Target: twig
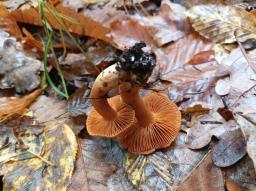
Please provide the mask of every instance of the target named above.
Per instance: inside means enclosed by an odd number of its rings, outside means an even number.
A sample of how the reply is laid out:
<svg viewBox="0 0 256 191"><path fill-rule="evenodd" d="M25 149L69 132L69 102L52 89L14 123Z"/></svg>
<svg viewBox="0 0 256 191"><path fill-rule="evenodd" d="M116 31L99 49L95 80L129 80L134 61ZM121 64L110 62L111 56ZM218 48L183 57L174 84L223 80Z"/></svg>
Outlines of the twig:
<svg viewBox="0 0 256 191"><path fill-rule="evenodd" d="M54 164L49 161L45 159L39 155L30 150L25 151L33 155L34 155L50 166L56 166Z"/></svg>

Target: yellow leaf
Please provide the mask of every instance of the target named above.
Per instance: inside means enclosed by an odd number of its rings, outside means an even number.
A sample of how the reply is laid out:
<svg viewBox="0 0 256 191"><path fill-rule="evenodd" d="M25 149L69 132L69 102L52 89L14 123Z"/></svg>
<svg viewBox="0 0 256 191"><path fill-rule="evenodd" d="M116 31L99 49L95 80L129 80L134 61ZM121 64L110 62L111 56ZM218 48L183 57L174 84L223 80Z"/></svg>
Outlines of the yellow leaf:
<svg viewBox="0 0 256 191"><path fill-rule="evenodd" d="M256 16L253 14L242 9L236 7L220 5L199 5L193 7L188 11L188 15L192 23L193 28L203 36L208 39L212 40L219 43L232 43L236 41L235 32L240 42L248 39L256 37Z"/></svg>
<svg viewBox="0 0 256 191"><path fill-rule="evenodd" d="M77 147L77 143L76 138L70 127L64 124L65 125L52 125L45 128L45 144L41 153L36 153L34 158L32 158L20 161L14 161L5 163L2 167L2 172L1 173L5 174L3 179L4 185L4 190L37 190L41 191L45 190L52 191L65 191L70 183L76 157Z"/></svg>

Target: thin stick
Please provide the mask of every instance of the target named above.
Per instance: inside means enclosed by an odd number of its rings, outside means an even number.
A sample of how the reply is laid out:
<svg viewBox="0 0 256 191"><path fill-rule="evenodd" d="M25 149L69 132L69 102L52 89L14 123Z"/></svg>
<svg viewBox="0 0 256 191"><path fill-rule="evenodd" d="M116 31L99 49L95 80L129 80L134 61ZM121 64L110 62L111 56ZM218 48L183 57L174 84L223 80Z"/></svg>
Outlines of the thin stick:
<svg viewBox="0 0 256 191"><path fill-rule="evenodd" d="M56 166L54 164L49 161L45 159L39 155L30 150L25 151L33 155L34 155L50 166Z"/></svg>

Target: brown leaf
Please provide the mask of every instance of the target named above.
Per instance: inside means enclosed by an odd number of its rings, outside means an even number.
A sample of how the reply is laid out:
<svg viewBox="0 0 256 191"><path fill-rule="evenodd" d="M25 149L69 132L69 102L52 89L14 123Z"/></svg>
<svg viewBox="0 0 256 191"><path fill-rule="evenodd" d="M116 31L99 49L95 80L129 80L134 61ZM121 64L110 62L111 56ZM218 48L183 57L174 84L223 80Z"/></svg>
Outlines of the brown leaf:
<svg viewBox="0 0 256 191"><path fill-rule="evenodd" d="M22 114L29 105L34 102L35 99L40 95L41 91L39 88L38 90L36 90L30 94L21 98L15 97L6 97L0 98L0 116L2 115L6 115L15 113L18 114Z"/></svg>
<svg viewBox="0 0 256 191"><path fill-rule="evenodd" d="M17 39L21 39L22 35L20 30L16 22L16 21L12 15L8 12L4 6L0 4L0 29L1 29L9 33L17 38Z"/></svg>
<svg viewBox="0 0 256 191"><path fill-rule="evenodd" d="M196 104L192 107L188 107L185 111L186 113L190 113L196 115L200 115L209 114L209 108L206 108L201 105L201 104Z"/></svg>
<svg viewBox="0 0 256 191"><path fill-rule="evenodd" d="M206 50L208 51L203 51L196 54L188 61L188 64L193 65L195 65L209 62L216 61L214 57L214 51L212 50Z"/></svg>
<svg viewBox="0 0 256 191"><path fill-rule="evenodd" d="M247 150L248 154L251 158L254 164L254 168L256 173L256 148L255 150L256 144L256 132L255 123L256 125L255 118L255 113L251 114L243 115L237 115L237 121L241 127L242 130L247 142Z"/></svg>
<svg viewBox="0 0 256 191"><path fill-rule="evenodd" d="M39 41L35 39L31 33L27 30L24 27L22 30L23 34L24 32L25 37L23 37L24 43L24 49L26 50L30 50L30 53L33 49L35 52L34 48L35 50L36 48L36 52L40 58L41 57L43 56L43 46L42 42Z"/></svg>
<svg viewBox="0 0 256 191"><path fill-rule="evenodd" d="M122 154L121 149L117 147L118 146L113 144L111 140L89 139L82 139L80 140L81 146L84 166L83 167L87 175L87 177L83 177L88 180L88 189L91 190L105 190L107 187L107 183L110 176L116 172L118 163L115 159L118 154L119 156L118 158L122 160Z"/></svg>
<svg viewBox="0 0 256 191"><path fill-rule="evenodd" d="M125 49L125 48L133 46L136 42L140 41L144 41L145 43L150 45L154 45L154 42L151 36L147 30L137 21L130 19L126 20L121 21L117 20L111 23L111 36L116 45L121 49Z"/></svg>
<svg viewBox="0 0 256 191"><path fill-rule="evenodd" d="M82 35L93 37L109 42L111 41L111 39L105 35L109 32L109 28L105 27L101 23L97 22L94 18L89 16L85 16L85 15L87 11L82 11L78 13L75 8L63 5L61 2L58 2L53 5L49 3L46 3L46 6L48 6L52 9L59 12L59 13L69 17L76 21L75 24L73 21L67 20L64 19L64 23L67 28L70 32L73 32ZM42 26L42 25L39 13L37 8L36 7L29 6L31 5L26 3L17 9L13 10L12 9L11 14L16 20L18 22ZM53 15L48 12L46 12L46 18L53 27L53 28L57 29L61 29L61 27L58 23Z"/></svg>
<svg viewBox="0 0 256 191"><path fill-rule="evenodd" d="M225 184L226 183L227 190L230 191L247 191L245 190L247 189L243 188L237 184L233 181L229 180L226 180Z"/></svg>
<svg viewBox="0 0 256 191"><path fill-rule="evenodd" d="M144 26L151 36L155 44L159 47L160 47L168 43L173 42L181 38L191 31L191 28L189 23L185 14L184 14L186 10L185 7L184 7L179 4L172 3L169 1L165 0L161 2L161 6L159 12L153 16L142 17L138 16L134 17L133 18L137 21L143 26Z"/></svg>
<svg viewBox="0 0 256 191"><path fill-rule="evenodd" d="M237 41L234 34L236 31L238 39L244 41L256 37L256 29L255 25L256 21L256 16L253 14L242 9L237 8L232 6L216 5L212 4L213 5L200 5L192 7L189 11L188 14L191 20L193 28L203 36L208 39L212 40L219 43L231 43Z"/></svg>
<svg viewBox="0 0 256 191"><path fill-rule="evenodd" d="M85 191L89 191L88 181L87 178L87 174L86 172L83 158L81 149L80 147L77 154L77 158L76 160L74 172L71 181L71 183L68 188L67 191L76 191L80 190ZM79 141L78 142L79 144Z"/></svg>
<svg viewBox="0 0 256 191"><path fill-rule="evenodd" d="M224 106L226 107L218 108L217 112L227 121L235 119L234 118L232 111L230 111L228 107Z"/></svg>
<svg viewBox="0 0 256 191"><path fill-rule="evenodd" d="M252 161L249 156L246 155L246 156L241 159L238 163L229 167L223 168L222 167L222 171L224 175L226 180L231 180L235 182L237 184L243 187L248 189L252 189L256 188L256 176Z"/></svg>
<svg viewBox="0 0 256 191"><path fill-rule="evenodd" d="M84 128L85 123L84 121L84 124L77 124L75 120L69 116L67 109L66 101L62 100L59 100L51 97L47 97L43 95L38 98L36 102L35 102L31 105L30 110L32 110L33 114L38 122L45 125L50 124L53 122L56 124L62 124L64 123L70 126L70 127L76 135L80 132L80 130Z"/></svg>
<svg viewBox="0 0 256 191"><path fill-rule="evenodd" d="M185 12L185 8L178 4L174 4L167 1L162 1L162 3L159 12L153 16L143 16L137 15L127 20L123 20L119 19L111 23L111 32L110 34L114 42L120 49L124 49L125 47L129 47L138 41L143 41L147 44L151 46L156 46L160 47L166 44L177 40L181 38L186 35L190 31L190 27L187 20L186 15L181 13Z"/></svg>
<svg viewBox="0 0 256 191"><path fill-rule="evenodd" d="M214 164L220 167L226 167L234 164L246 155L247 151L246 150L246 143L245 138L244 138L240 128L232 131L227 132L223 134L218 142L213 148L213 160Z"/></svg>
<svg viewBox="0 0 256 191"><path fill-rule="evenodd" d="M214 45L214 44L208 41L193 33L191 34L186 36L180 39L174 43L163 49L159 49L154 52L157 56L157 61L158 63L160 68L160 72L165 76L161 77L166 80L168 80L168 73L179 67L182 67L188 63L193 56L200 52L205 51L211 50Z"/></svg>
<svg viewBox="0 0 256 191"><path fill-rule="evenodd" d="M68 110L71 114L73 116L83 115L87 115L91 112L92 108L90 99L89 98L90 91L87 86L85 86L80 88L69 98L68 103Z"/></svg>
<svg viewBox="0 0 256 191"><path fill-rule="evenodd" d="M189 148L194 149L199 149L204 147L210 143L212 136L219 137L220 137L226 132L228 132L233 129L237 128L237 126L235 122L234 121L230 121L226 123L223 123L223 121L216 121L216 119L210 115L204 115L198 119L197 124L193 127L187 130L186 144Z"/></svg>
<svg viewBox="0 0 256 191"><path fill-rule="evenodd" d="M199 191L197 190L204 191L224 191L224 182L221 170L220 168L215 166L211 158L211 154L208 154L200 163L181 185L179 186L178 191Z"/></svg>

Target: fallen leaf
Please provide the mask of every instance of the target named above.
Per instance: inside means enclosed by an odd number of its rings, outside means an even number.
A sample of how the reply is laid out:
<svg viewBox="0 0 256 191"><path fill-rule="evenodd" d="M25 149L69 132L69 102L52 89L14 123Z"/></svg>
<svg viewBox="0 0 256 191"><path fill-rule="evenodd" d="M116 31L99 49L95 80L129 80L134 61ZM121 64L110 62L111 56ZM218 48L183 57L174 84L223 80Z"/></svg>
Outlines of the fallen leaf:
<svg viewBox="0 0 256 191"><path fill-rule="evenodd" d="M136 15L132 16L128 19L124 20L119 19L115 20L111 23L111 30L110 35L117 47L121 49L125 49L126 47L130 47L139 41L143 41L147 44L154 47L155 46L160 47L168 43L173 42L181 38L186 35L191 30L185 15L180 13L185 12L185 8L178 4L171 3L167 1L162 1L160 9L156 15L152 16L146 16Z"/></svg>
<svg viewBox="0 0 256 191"><path fill-rule="evenodd" d="M75 136L72 131L68 126L64 124L65 125L58 125L48 126L45 130L45 144L41 153L36 153L39 157L28 159L21 161L14 161L5 163L2 167L1 171L4 175L3 181L5 190L22 190L26 189L33 190L57 190L64 191L70 183L70 181L74 167L77 149L77 144Z"/></svg>
<svg viewBox="0 0 256 191"><path fill-rule="evenodd" d="M232 43L237 41L234 34L236 31L238 40L244 41L256 37L256 26L255 28L256 19L255 15L242 9L236 7L220 5L211 4L209 5L200 5L192 7L188 12L188 15L192 23L193 28L203 36L208 39L210 39L215 42L222 43Z"/></svg>
<svg viewBox="0 0 256 191"><path fill-rule="evenodd" d="M150 34L138 21L132 19L129 19L125 20L117 20L112 22L111 25L111 34L110 32L111 37L115 43L120 49L124 49L128 47L132 47L136 42L140 41L144 41L145 43L150 45L154 45L154 42Z"/></svg>
<svg viewBox="0 0 256 191"><path fill-rule="evenodd" d="M39 41L35 39L31 33L27 30L24 28L23 27L22 31L24 34L23 40L24 42L24 49L26 50L30 50L30 52L36 52L36 53L38 57L42 57L43 55L43 46L42 42Z"/></svg>
<svg viewBox="0 0 256 191"><path fill-rule="evenodd" d="M206 146L210 143L212 137L214 136L220 138L221 138L226 131L227 133L232 130L238 128L236 123L234 121L230 121L225 123L222 119L215 118L210 115L205 115L201 117L200 117L194 127L187 129L186 144L189 148L194 149L198 149L202 148Z"/></svg>
<svg viewBox="0 0 256 191"><path fill-rule="evenodd" d="M139 155L132 155L128 153L125 156L124 161L125 167L125 171L129 180L137 189L146 190L156 190L160 189L167 190L177 189L180 184L197 165L204 157L208 152L208 150L199 151L193 151L183 146L185 134L180 134L176 139L174 144L169 148L159 151L147 156Z"/></svg>
<svg viewBox="0 0 256 191"><path fill-rule="evenodd" d="M225 133L220 137L218 142L214 145L213 150L213 160L214 164L220 167L225 167L230 166L234 164L246 155L247 151L246 150L246 142L244 137L243 136L241 129L240 128Z"/></svg>
<svg viewBox="0 0 256 191"><path fill-rule="evenodd" d="M162 76L161 78L168 81L168 77L172 74L168 75L168 74L176 69L181 68L187 64L193 56L203 51L207 51L212 49L214 45L213 43L202 38L194 33L187 35L174 43L162 49L158 49L154 51L157 57L157 63L159 64L160 70ZM211 63L215 63L213 62L209 62L208 64ZM187 65L191 67L193 66L189 65Z"/></svg>
<svg viewBox="0 0 256 191"><path fill-rule="evenodd" d="M87 174L85 168L83 157L81 152L81 148L78 149L77 158L76 160L74 172L72 176L71 183L68 187L67 191L76 191L80 190L85 191L89 191L88 181L86 177L87 177ZM78 141L79 143L79 140Z"/></svg>
<svg viewBox="0 0 256 191"><path fill-rule="evenodd" d="M180 191L198 191L196 190L205 191L223 191L225 190L223 176L220 168L214 165L214 164L211 158L211 153L209 153L197 166L187 178L179 187L177 190Z"/></svg>
<svg viewBox="0 0 256 191"><path fill-rule="evenodd" d="M234 182L229 180L226 180L225 183L228 191L247 191L245 190L247 189L243 188Z"/></svg>
<svg viewBox="0 0 256 191"><path fill-rule="evenodd" d="M77 124L75 120L76 119L71 118L69 115L67 108L66 101L62 100L59 100L55 98L49 97L43 95L38 97L37 101L33 103L29 109L33 112L33 115L38 122L45 125L50 124L53 122L56 124L67 124L73 131L76 135L83 129L85 125L85 121L84 120L84 124Z"/></svg>
<svg viewBox="0 0 256 191"><path fill-rule="evenodd" d="M109 32L109 28L105 27L100 23L94 20L95 18L88 16L84 16L87 12L86 8L78 13L76 7L70 7L70 5L66 5L61 2L58 2L52 5L51 3L46 3L45 7L46 6L50 7L51 10L56 11L65 16L71 18L71 19L64 20L64 24L70 32L76 33L82 35L93 37L109 42L112 40L105 35ZM25 23L39 26L43 26L42 25L40 17L37 6L37 2L32 5L29 3L25 3L17 9L13 10L10 12L17 22ZM48 12L45 14L46 18L53 28L57 29L61 29L61 27L54 16Z"/></svg>
<svg viewBox="0 0 256 191"><path fill-rule="evenodd" d="M8 131L9 128L5 126L1 127L1 139L8 136L9 140L7 140L2 146L1 144L0 156L1 154L0 161L0 166L3 167L5 163L9 162L22 160L34 158L36 156L32 153L36 153L40 155L43 151L43 148L45 143L45 139L42 127L39 133L34 133L37 127L37 131L39 127L34 126L35 128L31 128L31 127L32 126L28 125L22 128L17 128L17 133L20 139L24 145L19 145L19 144L13 135L11 135L12 132ZM25 146L27 148L19 147L21 146Z"/></svg>
<svg viewBox="0 0 256 191"><path fill-rule="evenodd" d="M230 111L228 107L224 106L226 107L218 108L217 112L227 121L232 120L234 120L234 117L232 111Z"/></svg>
<svg viewBox="0 0 256 191"><path fill-rule="evenodd" d="M88 116L92 109L91 104L89 97L90 91L87 86L83 86L85 87L80 88L69 98L68 103L68 110L71 114L73 116L83 115L87 115Z"/></svg>
<svg viewBox="0 0 256 191"><path fill-rule="evenodd" d="M229 167L223 168L222 169L223 175L226 177L224 178L230 180L243 187L247 189L254 189L256 186L256 176L252 161L249 156L246 155L246 156L241 159L238 163Z"/></svg>
<svg viewBox="0 0 256 191"><path fill-rule="evenodd" d="M134 19L139 22L142 26L144 26L149 33L155 44L159 47L160 47L168 43L173 42L181 38L191 31L191 29L189 23L185 14L182 14L186 11L185 7L184 7L179 4L172 3L168 1L165 0L161 2L161 4L160 9L158 13L153 16L144 16L136 15L132 17Z"/></svg>
<svg viewBox="0 0 256 191"><path fill-rule="evenodd" d="M190 107L186 108L185 112L188 113L190 113L196 115L200 115L209 114L209 108L206 108L204 107L200 104L196 104L192 107Z"/></svg>
<svg viewBox="0 0 256 191"><path fill-rule="evenodd" d="M241 127L241 128L243 132L243 136L244 134L247 144L247 150L248 154L252 160L254 165L255 173L256 171L256 149L255 151L256 143L256 134L255 121L254 116L255 118L255 112L254 114L250 116L236 115L237 121Z"/></svg>
<svg viewBox="0 0 256 191"><path fill-rule="evenodd" d="M20 30L17 24L15 19L11 15L8 11L4 6L0 4L0 29L1 29L9 33L14 36L18 39L21 39L22 35Z"/></svg>
<svg viewBox="0 0 256 191"><path fill-rule="evenodd" d="M41 91L42 90L38 89L28 95L21 98L17 97L4 97L0 98L0 116L5 115L16 113L17 114L22 114L29 105L33 103L36 98L40 95Z"/></svg>
<svg viewBox="0 0 256 191"><path fill-rule="evenodd" d="M38 87L38 86L40 82L40 77L38 76L42 63L38 60L32 57L26 55L23 50L18 50L16 47L18 43L9 38L4 41L4 43L3 47L0 47L0 74L4 76L2 77L0 83L0 88L2 89L6 88L15 87L16 91L20 93L33 90Z"/></svg>
<svg viewBox="0 0 256 191"><path fill-rule="evenodd" d="M216 61L214 57L214 51L212 50L206 50L208 51L203 51L196 54L188 61L188 64L192 65L196 65L209 62Z"/></svg>
<svg viewBox="0 0 256 191"><path fill-rule="evenodd" d="M221 79L217 81L215 88L215 91L218 95L223 96L229 94L231 87L230 81L229 78L224 78L226 79Z"/></svg>
<svg viewBox="0 0 256 191"><path fill-rule="evenodd" d="M83 168L87 175L88 176L83 178L87 179L88 185L88 189L91 190L103 190L107 189L107 186L108 180L112 174L114 174L118 168L118 163L122 161L122 156L123 154L121 150L117 145L118 144L114 144L112 140L94 139L80 139L81 149L82 149L83 161L84 165Z"/></svg>

